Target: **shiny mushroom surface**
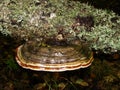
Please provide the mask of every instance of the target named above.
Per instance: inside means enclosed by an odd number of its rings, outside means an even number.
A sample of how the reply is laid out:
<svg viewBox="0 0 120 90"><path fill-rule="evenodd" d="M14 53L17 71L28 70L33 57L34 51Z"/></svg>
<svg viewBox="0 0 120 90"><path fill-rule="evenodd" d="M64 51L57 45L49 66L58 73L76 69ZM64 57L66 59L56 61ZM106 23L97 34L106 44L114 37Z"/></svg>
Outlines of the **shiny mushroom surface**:
<svg viewBox="0 0 120 90"><path fill-rule="evenodd" d="M33 70L37 71L41 71L58 72L74 70L82 68L86 68L86 67L90 66L93 60L93 54L91 50L89 50L89 48L84 45L53 45L35 45L33 45L37 43L32 44L30 43L26 43L28 44L24 44L18 47L17 50L16 60L19 65L24 68Z"/></svg>

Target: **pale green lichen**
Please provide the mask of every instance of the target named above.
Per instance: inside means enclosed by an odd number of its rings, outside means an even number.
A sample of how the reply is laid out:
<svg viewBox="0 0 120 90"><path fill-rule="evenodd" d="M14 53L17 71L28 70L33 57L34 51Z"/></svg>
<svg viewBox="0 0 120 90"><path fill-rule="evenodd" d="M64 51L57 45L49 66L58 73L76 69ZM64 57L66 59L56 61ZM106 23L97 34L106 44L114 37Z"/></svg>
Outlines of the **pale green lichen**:
<svg viewBox="0 0 120 90"><path fill-rule="evenodd" d="M84 41L88 42L90 44L90 48L94 48L96 50L100 50L106 53L108 53L120 51L120 16L116 15L114 12L106 10L96 9L93 7L86 4L80 3L79 1L69 0L3 0L1 1L0 2L0 32L6 35L8 34L14 37L19 37L25 40L27 40L30 38L38 38L42 36L47 37L51 37L55 36L60 32L62 32L67 40L72 40L77 37L81 40Z"/></svg>

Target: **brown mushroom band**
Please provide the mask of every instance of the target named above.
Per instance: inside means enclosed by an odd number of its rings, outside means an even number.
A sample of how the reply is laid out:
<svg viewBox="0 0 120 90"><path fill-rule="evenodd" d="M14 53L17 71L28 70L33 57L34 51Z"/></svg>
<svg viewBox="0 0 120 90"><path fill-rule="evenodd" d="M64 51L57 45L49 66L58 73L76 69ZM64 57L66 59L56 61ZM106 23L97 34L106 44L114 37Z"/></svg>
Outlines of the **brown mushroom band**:
<svg viewBox="0 0 120 90"><path fill-rule="evenodd" d="M93 60L93 53L91 52L90 58L89 59L81 60L79 60L81 59L77 60L71 62L59 64L45 64L37 63L25 62L30 60L25 60L22 55L21 52L22 45L18 47L17 50L17 54L16 59L19 65L24 68L33 70L38 71L45 71L54 72L58 72L67 71L74 70L82 68L86 68L86 67L90 66Z"/></svg>

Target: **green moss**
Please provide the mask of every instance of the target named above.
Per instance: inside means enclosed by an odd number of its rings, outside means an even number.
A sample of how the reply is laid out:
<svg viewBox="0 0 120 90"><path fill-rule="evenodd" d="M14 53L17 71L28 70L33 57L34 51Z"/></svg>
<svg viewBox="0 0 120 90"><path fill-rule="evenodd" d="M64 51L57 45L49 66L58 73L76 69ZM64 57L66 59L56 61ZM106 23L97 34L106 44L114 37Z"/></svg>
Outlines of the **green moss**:
<svg viewBox="0 0 120 90"><path fill-rule="evenodd" d="M93 7L86 4L80 3L79 1L67 0L17 0L2 0L0 4L0 32L1 32L6 35L8 34L14 37L20 37L23 39L27 40L30 38L38 38L42 36L47 37L51 37L55 36L59 33L62 33L64 36L68 41L72 40L77 37L81 40L84 41L88 42L90 44L90 48L94 48L96 50L100 50L106 53L116 52L120 50L120 16L116 15L114 12L106 10L96 9Z"/></svg>
<svg viewBox="0 0 120 90"><path fill-rule="evenodd" d="M8 69L11 70L18 70L18 65L15 61L14 58L10 58L10 59L5 61L5 65L6 64Z"/></svg>

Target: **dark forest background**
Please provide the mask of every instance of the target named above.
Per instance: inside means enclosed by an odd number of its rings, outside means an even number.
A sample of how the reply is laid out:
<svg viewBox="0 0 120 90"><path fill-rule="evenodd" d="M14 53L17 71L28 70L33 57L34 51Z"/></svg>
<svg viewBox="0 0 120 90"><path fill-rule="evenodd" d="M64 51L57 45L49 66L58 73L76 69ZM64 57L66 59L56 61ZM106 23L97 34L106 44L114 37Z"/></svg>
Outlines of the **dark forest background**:
<svg viewBox="0 0 120 90"><path fill-rule="evenodd" d="M84 3L87 3L96 7L97 8L103 9L112 10L116 13L120 15L120 0L78 0Z"/></svg>

